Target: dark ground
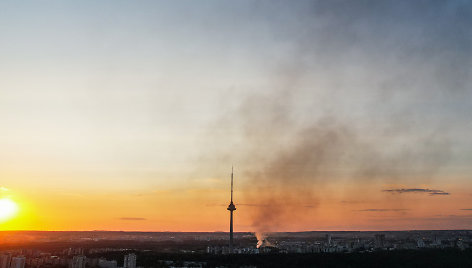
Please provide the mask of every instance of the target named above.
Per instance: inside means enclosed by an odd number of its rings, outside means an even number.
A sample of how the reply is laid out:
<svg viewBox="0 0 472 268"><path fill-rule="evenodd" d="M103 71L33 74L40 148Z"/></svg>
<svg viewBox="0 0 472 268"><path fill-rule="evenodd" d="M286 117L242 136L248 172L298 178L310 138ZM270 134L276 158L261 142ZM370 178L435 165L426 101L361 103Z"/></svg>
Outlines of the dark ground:
<svg viewBox="0 0 472 268"><path fill-rule="evenodd" d="M144 252L138 253L138 261L137 265L141 266L168 267L162 264L157 266L160 260L186 261L206 262L208 267L215 267L219 266L234 267L246 266L250 265L259 267L405 267L472 267L472 250L463 251L452 249L445 250L434 250L384 251L365 253L329 253L307 254L270 254L248 255L219 255L197 254L166 254L150 252Z"/></svg>
<svg viewBox="0 0 472 268"><path fill-rule="evenodd" d="M260 268L265 267L400 267L472 267L472 248L462 251L457 248L437 249L405 250L345 253L284 254L223 255L214 255L203 253L208 245L227 246L227 234L207 234L213 238L221 236L221 240L204 241L192 239L195 234L182 233L178 234L169 233L153 234L130 234L139 236L158 235L165 237L175 237L173 241L166 240L154 241L119 240L77 241L75 237L81 237L84 233L54 233L55 241L39 242L38 236L46 233L11 233L4 232L0 238L0 251L7 250L36 250L67 258L72 256L64 256L64 250L70 248L82 248L87 258L95 258L104 257L110 260L118 260L118 266L123 266L123 255L129 252L135 252L137 256L137 265L145 267L168 267L164 261L173 261L175 266L185 261L204 262L208 268L221 267L238 267L251 266ZM317 233L296 233L294 234L280 234L283 240L300 240L307 239L312 240L312 235L321 236ZM237 241L238 246L254 246L257 240L252 236L245 236L241 234ZM469 231L433 231L457 236L466 236L470 235ZM110 248L118 250L104 253L89 254L89 249ZM405 237L416 236L418 232L394 232L396 237ZM114 237L121 237L130 233L107 232L102 235ZM5 238L12 237L18 237L23 238L23 236L31 239L16 239L16 242L7 242ZM365 233L366 238L372 237L373 233ZM192 251L192 253L182 253L183 250ZM420 231L421 234L432 231ZM335 233L337 237L343 233ZM346 236L353 236L349 232ZM96 235L97 231L91 234ZM359 233L355 236L363 235Z"/></svg>

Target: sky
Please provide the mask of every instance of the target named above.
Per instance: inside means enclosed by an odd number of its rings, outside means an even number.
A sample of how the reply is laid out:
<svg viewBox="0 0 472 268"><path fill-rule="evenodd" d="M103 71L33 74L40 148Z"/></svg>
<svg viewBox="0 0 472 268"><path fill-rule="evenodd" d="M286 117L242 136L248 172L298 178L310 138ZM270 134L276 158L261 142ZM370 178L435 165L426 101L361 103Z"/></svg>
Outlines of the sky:
<svg viewBox="0 0 472 268"><path fill-rule="evenodd" d="M472 139L472 120L470 114L472 107L472 4L468 1L242 1L1 1L0 7L0 196L18 204L17 215L0 223L0 230L114 230L137 231L226 231L228 227L229 182L232 165L235 179L235 231L467 229L472 228Z"/></svg>

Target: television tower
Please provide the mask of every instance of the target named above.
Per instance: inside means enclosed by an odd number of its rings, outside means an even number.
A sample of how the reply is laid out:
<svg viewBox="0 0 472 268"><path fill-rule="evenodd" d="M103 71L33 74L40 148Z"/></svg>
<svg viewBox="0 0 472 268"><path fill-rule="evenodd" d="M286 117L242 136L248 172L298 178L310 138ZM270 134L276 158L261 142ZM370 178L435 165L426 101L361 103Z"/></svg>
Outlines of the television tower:
<svg viewBox="0 0 472 268"><path fill-rule="evenodd" d="M231 201L227 209L228 210L230 211L230 234L229 249L229 253L232 254L233 252L233 211L237 209L233 203L233 168L232 166L231 181Z"/></svg>

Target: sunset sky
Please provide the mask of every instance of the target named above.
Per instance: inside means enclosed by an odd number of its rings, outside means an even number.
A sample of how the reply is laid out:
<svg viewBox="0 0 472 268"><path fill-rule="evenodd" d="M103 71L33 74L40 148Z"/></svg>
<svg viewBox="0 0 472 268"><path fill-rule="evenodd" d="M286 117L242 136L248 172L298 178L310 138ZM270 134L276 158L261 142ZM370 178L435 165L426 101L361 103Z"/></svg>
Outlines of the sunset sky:
<svg viewBox="0 0 472 268"><path fill-rule="evenodd" d="M229 226L228 206L231 166L235 169L235 231L371 230L440 229L472 229L472 3L467 1L121 1L1 1L0 10L0 199L13 201L19 207L15 215L0 220L0 230L114 230L137 231L227 231Z"/></svg>

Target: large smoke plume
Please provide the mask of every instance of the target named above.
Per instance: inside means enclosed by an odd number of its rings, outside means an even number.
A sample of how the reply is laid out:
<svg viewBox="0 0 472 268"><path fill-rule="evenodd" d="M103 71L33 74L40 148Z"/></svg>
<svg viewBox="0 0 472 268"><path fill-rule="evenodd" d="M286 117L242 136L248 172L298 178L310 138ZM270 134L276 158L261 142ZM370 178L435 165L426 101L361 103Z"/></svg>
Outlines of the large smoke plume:
<svg viewBox="0 0 472 268"><path fill-rule="evenodd" d="M447 144L443 137L439 138L430 135L415 137L427 142L411 148L386 153L356 131L351 124L333 116L316 119L303 126L296 126L290 118L290 111L294 104L290 103L285 92L280 96L274 91L271 96L254 96L242 105L238 114L246 141L254 140L245 149L244 157L250 165L241 176L246 178L242 198L251 204L252 224L260 245L267 244L267 232L278 231L307 220L320 201L319 196L325 186L341 177L348 177L353 180L363 181L377 179L394 180L404 184L401 177L413 174L421 174L427 181L448 155ZM290 89L293 94L297 89ZM402 133L398 130L393 135Z"/></svg>
<svg viewBox="0 0 472 268"><path fill-rule="evenodd" d="M270 75L266 85L243 97L234 110L227 111L217 128L228 130L223 134L234 137L232 150L224 154L226 159L236 160L244 180L241 199L251 204L253 227L260 241L265 238L264 233L289 228L290 224L302 222L320 202L319 193L330 183L339 179L382 181L408 185L410 177L421 178L421 182L431 182L438 170L450 157L449 121L432 116L430 111L443 112L449 108L443 100L457 101L471 94L466 89L470 81L466 74L470 72L470 48L457 46L469 42L461 33L447 33L448 28L462 29L465 18L442 12L445 7L439 2L431 6L418 3L377 1L374 6L361 1L332 2L314 2L299 13L300 21L292 22L279 21L271 25L283 25L278 32L278 39L290 38L291 50L281 61L267 63ZM446 66L459 66L460 72L451 72ZM456 53L444 53L445 48L456 49ZM434 21L437 27L431 30L430 23Z"/></svg>

